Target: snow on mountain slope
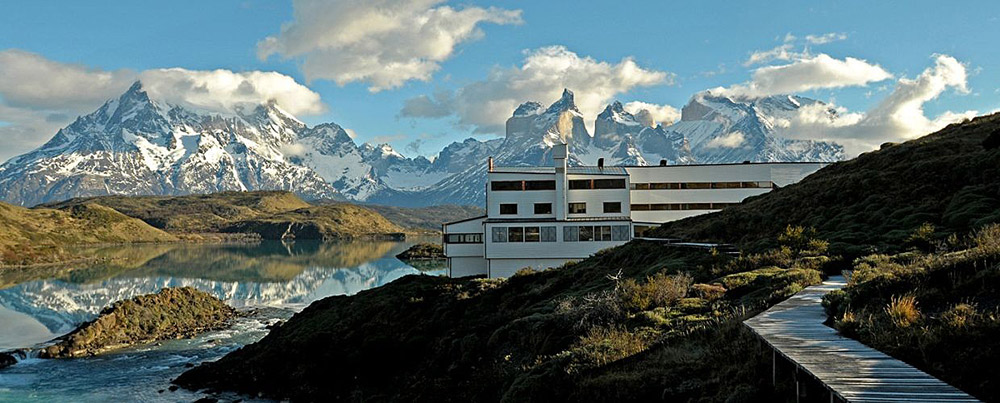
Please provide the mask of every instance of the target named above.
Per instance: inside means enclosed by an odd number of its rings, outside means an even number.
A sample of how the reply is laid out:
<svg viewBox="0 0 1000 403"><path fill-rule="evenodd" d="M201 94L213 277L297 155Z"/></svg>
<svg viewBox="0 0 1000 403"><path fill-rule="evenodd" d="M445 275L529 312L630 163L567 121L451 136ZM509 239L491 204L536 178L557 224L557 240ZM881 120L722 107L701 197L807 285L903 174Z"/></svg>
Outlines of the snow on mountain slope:
<svg viewBox="0 0 1000 403"><path fill-rule="evenodd" d="M12 159L0 166L0 196L10 203L29 205L72 197L114 194L181 194L214 192L232 190L280 189L294 191L306 197L336 197L336 190L313 171L284 159L280 147L293 141L296 132L306 126L273 104L238 106L229 114L191 110L150 99L138 81L118 99L109 101L92 114L81 117L58 133L41 148Z"/></svg>
<svg viewBox="0 0 1000 403"><path fill-rule="evenodd" d="M0 166L0 199L17 204L28 205L74 197L110 194L154 194L169 195L237 190L278 189L294 191L306 198L345 198L362 202L412 206L444 204L483 205L487 158L493 157L497 166L551 165L551 145L569 143L570 165L594 165L602 157L607 165L629 165L711 163L751 161L833 161L845 158L842 147L833 143L782 138L774 133L804 107L823 106L821 102L797 96L776 96L753 99L735 99L704 92L695 95L683 109L681 120L669 126L655 124L642 110L635 115L624 110L620 102L613 102L596 118L594 134L589 133L571 91L565 89L560 99L547 107L533 101L520 105L507 121L505 137L484 141L471 138L448 145L433 160L423 157L407 158L387 144L357 144L340 125L329 123L309 127L271 102L260 105L239 104L227 112L197 110L151 99L138 82L124 94L64 128L41 148L14 158ZM830 119L839 118L831 108Z"/></svg>

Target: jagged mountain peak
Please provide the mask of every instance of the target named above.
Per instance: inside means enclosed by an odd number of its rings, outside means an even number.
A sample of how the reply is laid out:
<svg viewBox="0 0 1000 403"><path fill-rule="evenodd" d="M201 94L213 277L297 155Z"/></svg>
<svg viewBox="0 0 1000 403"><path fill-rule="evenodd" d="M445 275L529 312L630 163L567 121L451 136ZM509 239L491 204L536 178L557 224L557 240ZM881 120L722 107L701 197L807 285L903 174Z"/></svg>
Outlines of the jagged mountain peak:
<svg viewBox="0 0 1000 403"><path fill-rule="evenodd" d="M553 103L547 108L545 113L559 113L565 111L572 111L578 114L580 113L575 104L574 93L568 89L564 89L560 99Z"/></svg>
<svg viewBox="0 0 1000 403"><path fill-rule="evenodd" d="M535 115L542 113L544 110L543 106L539 103L534 101L530 101L521 104L518 108L516 108L512 116L517 117L521 117Z"/></svg>

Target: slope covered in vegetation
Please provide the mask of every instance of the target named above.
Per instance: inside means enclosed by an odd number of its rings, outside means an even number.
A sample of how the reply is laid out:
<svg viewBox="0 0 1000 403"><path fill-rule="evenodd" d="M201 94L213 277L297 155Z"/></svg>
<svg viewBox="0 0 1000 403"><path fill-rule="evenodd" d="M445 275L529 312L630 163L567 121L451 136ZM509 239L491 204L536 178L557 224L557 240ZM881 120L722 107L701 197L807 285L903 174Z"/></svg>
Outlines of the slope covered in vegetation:
<svg viewBox="0 0 1000 403"><path fill-rule="evenodd" d="M830 241L834 251L858 256L872 249L898 251L907 248L907 237L925 222L934 225L940 237L953 232L966 232L992 222L1000 222L1000 113L961 124L953 124L936 133L900 144L886 145L880 150L863 154L854 159L830 165L797 183L745 201L740 205L715 213L666 224L655 231L657 235L709 241L713 240L738 243L751 248L766 245L789 224L815 228L820 237Z"/></svg>
<svg viewBox="0 0 1000 403"><path fill-rule="evenodd" d="M31 209L0 203L0 265L19 265L51 262L79 257L68 248L76 245L102 243L162 242L177 241L174 236L114 210L100 205L86 203L60 209L39 208Z"/></svg>
<svg viewBox="0 0 1000 403"><path fill-rule="evenodd" d="M741 320L819 280L821 272L852 266L853 258L875 259L868 269L858 266L854 282L895 272L897 265L879 263L956 244L961 237L1000 219L1000 136L998 115L980 118L907 143L888 146L850 161L834 164L796 184L749 200L738 207L669 224L657 230L660 235L738 243L748 252L738 258L640 241L602 252L582 262L543 272L522 272L507 280L410 277L349 297L333 297L318 301L257 343L187 372L175 381L188 388L212 388L303 400L329 399L435 401L579 401L602 400L639 401L771 401L791 398L782 385L770 385L770 354L740 325ZM955 279L955 286L931 287L916 280L887 294L896 306L903 291L928 290L947 306L970 296L998 301L996 278L979 273L978 282ZM860 287L849 303L881 310L885 300L866 296ZM956 361L911 360L922 368L942 364L941 371L952 371ZM999 338L979 337L975 346L995 351ZM915 261L915 267L948 267L937 259ZM920 352L918 339L902 338L902 348ZM985 316L984 303L967 315L972 322ZM905 253L892 258L863 257L874 252ZM996 365L982 360L981 374L996 373ZM947 338L939 338L938 352L952 348ZM863 323L856 334L864 338Z"/></svg>

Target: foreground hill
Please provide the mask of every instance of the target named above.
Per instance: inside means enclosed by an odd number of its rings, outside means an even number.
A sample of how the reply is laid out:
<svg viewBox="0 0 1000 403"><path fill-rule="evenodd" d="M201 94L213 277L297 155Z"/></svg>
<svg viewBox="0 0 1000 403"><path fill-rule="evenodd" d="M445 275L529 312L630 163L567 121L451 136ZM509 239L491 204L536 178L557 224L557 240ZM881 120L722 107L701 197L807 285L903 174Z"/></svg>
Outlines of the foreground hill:
<svg viewBox="0 0 1000 403"><path fill-rule="evenodd" d="M666 224L656 230L656 235L694 239L741 243L746 245L770 241L790 224L815 228L819 236L831 242L835 250L856 255L871 247L899 251L913 231L925 223L933 224L940 234L963 232L1000 220L1000 113L961 124L953 124L936 133L900 144L886 144L881 150L863 154L854 159L832 164L793 185L745 201L740 205L712 214Z"/></svg>
<svg viewBox="0 0 1000 403"><path fill-rule="evenodd" d="M760 252L735 257L638 241L600 253L582 262L543 272L522 272L507 280L455 279L410 276L374 290L317 301L260 341L236 351L216 362L204 364L184 374L175 381L186 388L209 388L299 400L434 401L720 401L772 401L790 398L789 384L770 385L770 353L739 322L820 279L821 271L853 264L829 253L828 236L841 251L858 252L875 246L900 249L932 245L939 237L958 238L961 231L995 221L998 155L997 115L978 119L905 144L892 146L825 169L802 182L751 200L742 206L664 226L659 233L739 242ZM1000 284L990 282L977 293L998 301ZM968 379L957 379L956 384L988 398L996 398L988 389L970 388ZM981 374L996 373L996 360L989 356L978 369ZM990 351L1000 351L995 339L976 339ZM868 265L881 271L892 272L894 265ZM950 289L951 298L961 297L961 289ZM924 368L935 361L914 362Z"/></svg>
<svg viewBox="0 0 1000 403"><path fill-rule="evenodd" d="M140 220L129 217L110 208L96 204L84 203L59 209L43 208L31 209L0 203L0 265L19 265L59 261L79 257L66 248L86 244L105 243L160 242L176 241L177 237L153 227Z"/></svg>

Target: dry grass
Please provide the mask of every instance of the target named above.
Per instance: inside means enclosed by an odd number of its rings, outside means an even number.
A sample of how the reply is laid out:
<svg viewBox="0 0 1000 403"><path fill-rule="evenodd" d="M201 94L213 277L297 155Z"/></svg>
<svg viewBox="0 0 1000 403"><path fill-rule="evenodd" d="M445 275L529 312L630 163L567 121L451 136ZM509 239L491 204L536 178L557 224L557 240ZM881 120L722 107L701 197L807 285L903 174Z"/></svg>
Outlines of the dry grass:
<svg viewBox="0 0 1000 403"><path fill-rule="evenodd" d="M888 315L892 323L898 327L906 328L917 323L921 318L921 314L917 306L917 302L915 297L911 295L903 296L893 297L885 309L886 314Z"/></svg>

